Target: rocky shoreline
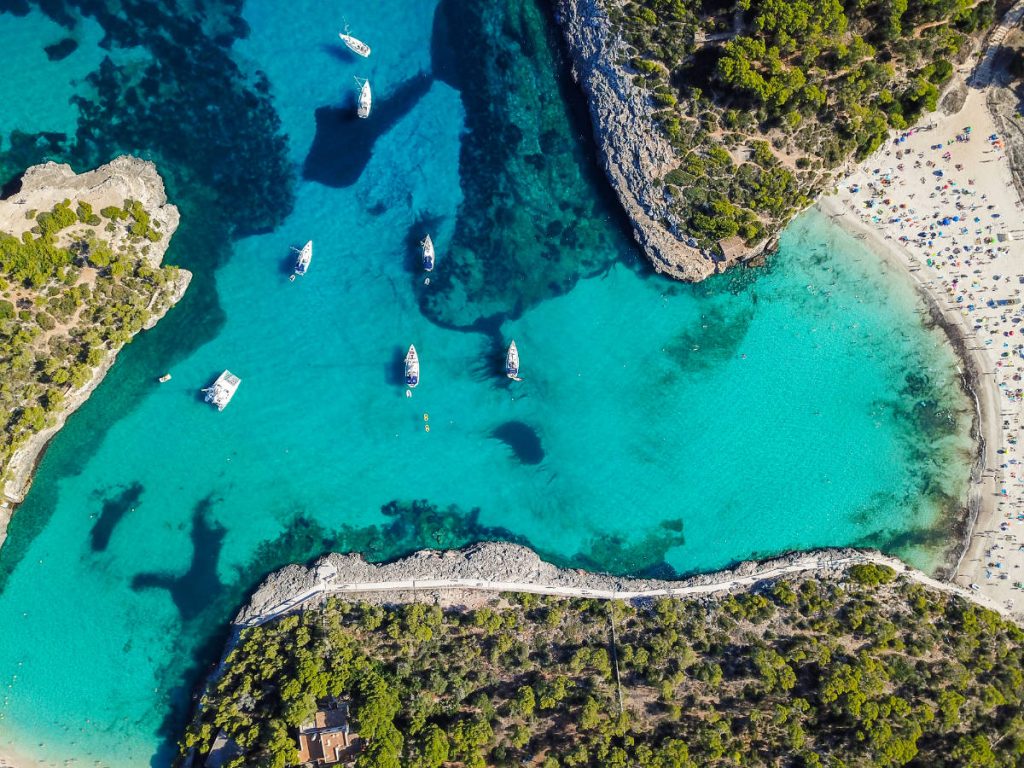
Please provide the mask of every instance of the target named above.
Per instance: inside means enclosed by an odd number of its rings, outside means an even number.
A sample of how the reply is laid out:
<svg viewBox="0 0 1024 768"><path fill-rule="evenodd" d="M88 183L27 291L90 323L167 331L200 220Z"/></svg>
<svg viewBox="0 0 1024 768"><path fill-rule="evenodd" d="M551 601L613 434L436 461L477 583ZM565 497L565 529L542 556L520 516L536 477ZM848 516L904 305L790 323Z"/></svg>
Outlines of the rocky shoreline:
<svg viewBox="0 0 1024 768"><path fill-rule="evenodd" d="M601 0L555 0L555 13L570 59L572 77L583 91L588 103L600 163L619 201L631 221L635 238L656 271L686 282L698 282L735 264L753 259L775 249L778 238L771 237L759 245L730 252L727 258L688 244L683 235L672 223L673 219L663 190L653 182L679 165L673 148L655 127L650 96L633 84L632 77L616 62L624 56L624 43L615 36Z"/></svg>
<svg viewBox="0 0 1024 768"><path fill-rule="evenodd" d="M0 230L17 235L33 223L24 217L27 210L48 210L64 199L90 202L96 210L108 205L119 205L126 199L139 200L153 222L158 222L162 238L150 244L144 258L154 267L160 266L180 219L177 207L169 203L163 181L154 163L125 155L91 171L75 174L70 165L50 162L29 168L22 176L19 190L0 202ZM114 350L94 371L89 381L81 388L68 393L61 409L55 413L55 422L34 435L12 455L3 471L0 504L0 548L5 541L8 525L17 505L23 501L31 485L35 471L51 439L60 431L69 416L86 401L114 363L119 350ZM165 307L157 308L145 324L144 329L152 328L184 295L192 276L187 270L179 270Z"/></svg>
<svg viewBox="0 0 1024 768"><path fill-rule="evenodd" d="M614 39L608 18L599 0L556 0L555 14L570 56L572 77L582 89L588 102L600 163L616 195L632 223L634 236L657 272L688 282L697 282L717 272L719 267L711 255L688 245L661 223L670 216L663 192L651 182L676 166L674 151L666 139L655 130L638 130L638 126L654 126L649 98L633 85L628 74L616 64L622 44Z"/></svg>
<svg viewBox="0 0 1024 768"><path fill-rule="evenodd" d="M665 596L713 599L717 596L759 588L784 578L809 574L822 579L843 579L851 565L869 563L887 566L907 578L935 590L963 598L1011 619L1009 612L990 599L950 583L939 581L877 550L837 548L792 552L761 561L743 561L731 568L675 580L639 579L558 567L541 559L531 548L508 542L482 542L456 550L422 550L394 561L377 564L367 562L360 553L327 553L309 565L291 564L268 575L235 617L219 662L197 688L197 696L222 677L230 655L245 629L322 604L330 597L390 605L428 601L447 607L478 607L503 592L528 592L573 598L641 600Z"/></svg>
<svg viewBox="0 0 1024 768"><path fill-rule="evenodd" d="M655 183L680 163L667 139L657 130L651 96L634 84L632 75L617 62L628 59L627 45L615 34L605 8L605 0L554 0L555 15L570 60L572 77L584 94L588 103L599 161L619 201L632 223L634 236L655 271L686 282L698 282L738 264L762 265L766 256L778 248L778 233L773 233L761 243L749 248L736 238L724 255L699 247L678 227L664 190ZM839 183L859 166L849 158L832 174L832 182ZM830 193L827 184L806 203L809 208ZM963 82L956 78L944 87L944 99Z"/></svg>
<svg viewBox="0 0 1024 768"><path fill-rule="evenodd" d="M309 566L291 565L269 575L234 619L235 634L243 628L317 604L330 595L358 594L360 600L393 603L409 602L431 597L446 604L463 604L470 593L521 589L536 586L552 594L586 592L599 599L615 595L630 600L638 593L656 592L681 596L749 589L750 585L796 573L813 572L822 578L840 578L853 563L870 562L885 565L929 586L976 601L990 609L1006 614L998 605L954 585L938 581L894 558L873 550L838 548L789 553L761 561L744 561L731 568L677 580L638 579L557 567L542 560L533 550L517 544L487 541L457 550L422 550L404 558L384 564L368 563L359 553L325 555Z"/></svg>

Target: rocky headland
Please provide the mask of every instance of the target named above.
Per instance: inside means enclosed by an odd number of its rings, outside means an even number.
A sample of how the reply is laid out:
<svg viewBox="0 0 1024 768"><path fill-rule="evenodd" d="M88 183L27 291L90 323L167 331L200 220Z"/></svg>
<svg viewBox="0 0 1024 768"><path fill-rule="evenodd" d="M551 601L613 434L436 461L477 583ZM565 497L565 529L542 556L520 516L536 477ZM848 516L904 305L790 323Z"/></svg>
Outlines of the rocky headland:
<svg viewBox="0 0 1024 768"><path fill-rule="evenodd" d="M898 9L887 23L859 7L842 9L807 26L795 21L804 13L825 14L824 7L781 18L770 3L723 4L688 0L670 5L638 0L556 0L555 11L570 60L573 77L588 100L600 164L631 221L635 237L657 272L694 283L739 263L757 263L777 246L778 235L794 216L824 195L895 132L907 129L936 107L958 72L967 69L996 16L1008 4L984 0L967 8L945 8L934 18L923 8Z"/></svg>
<svg viewBox="0 0 1024 768"><path fill-rule="evenodd" d="M818 570L802 554L735 569L720 583L625 592L621 589L673 582L636 582L554 569L521 547L490 544L447 553L420 553L390 566L374 567L348 557L329 556L307 573L290 569L278 575L285 591L331 581L339 594L293 615L273 614L261 623L250 622L197 702L194 716L179 740L179 765L292 765L306 758L344 720L358 744L347 741L337 750L359 765L390 766L612 765L650 768L780 764L808 766L868 765L1017 766L1022 742L1020 671L1024 665L1024 635L1020 627L946 589L939 589L862 551L817 552ZM343 580L442 576L445 584L479 583L475 602L439 599L427 589L403 596L381 593L402 583ZM540 579L543 583L485 581L489 579ZM612 594L630 599L602 602L599 598Z"/></svg>
<svg viewBox="0 0 1024 768"><path fill-rule="evenodd" d="M632 223L634 236L657 271L684 281L697 282L717 272L717 261L711 253L685 241L678 229L664 226L672 218L663 190L652 181L670 172L677 164L673 147L655 128L654 110L648 95L632 83L630 75L617 63L623 56L624 43L616 37L600 0L558 0L556 12L572 62L572 75L588 100L600 162L613 189Z"/></svg>
<svg viewBox="0 0 1024 768"><path fill-rule="evenodd" d="M975 601L992 610L1007 614L1001 606L969 591L935 579L877 551L848 548L824 549L792 553L760 561L744 561L729 569L676 580L638 579L557 567L542 560L533 550L520 545L502 542L484 542L456 550L423 550L390 563L370 564L359 553L325 555L309 566L291 565L269 575L234 619L235 628L255 625L323 601L328 596L358 595L359 600L393 603L432 599L446 606L478 603L480 593L525 591L558 596L630 599L670 595L679 597L749 589L753 585L811 571L823 577L838 578L854 564L871 563L886 566L922 584Z"/></svg>
<svg viewBox="0 0 1024 768"><path fill-rule="evenodd" d="M24 401L6 405L6 440L0 464L0 542L2 546L11 513L27 494L35 468L51 438L86 400L115 361L118 351L136 332L153 327L183 295L192 276L188 271L160 266L180 219L178 209L168 201L163 181L153 163L129 156L122 156L94 170L77 175L69 165L50 162L27 169L13 192L0 201L0 230L7 269L0 271L0 303L17 313L0 314L5 345L0 357L28 355L36 360L15 383L13 396ZM44 366L45 357L65 353L71 378ZM92 345L76 348L74 340L92 331ZM15 332L28 330L31 338L15 349ZM115 320L97 318L104 308L118 314ZM36 251L17 252L23 242ZM33 413L34 425L25 416L38 408L45 413ZM36 405L39 387L48 388ZM64 314L57 305L64 298ZM46 264L37 269L34 259ZM72 363L84 366L74 371ZM31 390L31 402L24 399Z"/></svg>

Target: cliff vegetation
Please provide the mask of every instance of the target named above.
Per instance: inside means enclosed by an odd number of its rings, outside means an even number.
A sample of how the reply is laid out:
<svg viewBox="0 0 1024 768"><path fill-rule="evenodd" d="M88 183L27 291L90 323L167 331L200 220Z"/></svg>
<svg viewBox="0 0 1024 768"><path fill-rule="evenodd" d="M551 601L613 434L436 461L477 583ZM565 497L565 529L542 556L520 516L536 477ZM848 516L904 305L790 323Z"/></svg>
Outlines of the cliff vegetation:
<svg viewBox="0 0 1024 768"><path fill-rule="evenodd" d="M296 729L332 698L346 702L364 747L355 760L359 768L467 766L603 766L677 768L716 766L1017 766L1024 760L1024 631L989 610L905 580L884 565L855 565L836 578L819 576L764 584L755 592L698 600L662 599L636 604L504 594L474 608L453 609L420 603L392 607L330 599L325 606L244 630L181 740L181 755L200 764L221 732L240 750L229 766L286 766L297 763Z"/></svg>
<svg viewBox="0 0 1024 768"><path fill-rule="evenodd" d="M863 159L881 145L889 129L905 129L936 108L941 88L952 78L955 65L968 57L974 39L993 23L997 8L990 0L740 0L603 0L622 54L618 63L654 101L657 126L674 148L678 164L660 179L674 229L704 250L724 239L739 237L747 247L758 244L785 225L792 216L833 183L846 161Z"/></svg>
<svg viewBox="0 0 1024 768"><path fill-rule="evenodd" d="M139 201L125 200L123 206L108 206L96 212L88 201L65 199L46 211L24 210L24 231L18 236L0 232L0 365L4 372L0 384L0 467L5 467L14 452L36 434L56 423L56 414L64 409L71 394L84 388L122 345L164 312L180 295L178 269L159 266L159 256L149 258L150 247L171 235L162 232L160 221L152 219Z"/></svg>

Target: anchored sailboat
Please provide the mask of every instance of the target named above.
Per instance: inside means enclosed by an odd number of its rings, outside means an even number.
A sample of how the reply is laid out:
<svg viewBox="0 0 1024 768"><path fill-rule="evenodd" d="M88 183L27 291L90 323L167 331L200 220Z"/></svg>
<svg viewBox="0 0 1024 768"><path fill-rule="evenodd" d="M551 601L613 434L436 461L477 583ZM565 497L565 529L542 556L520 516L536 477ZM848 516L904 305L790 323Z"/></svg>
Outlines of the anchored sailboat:
<svg viewBox="0 0 1024 768"><path fill-rule="evenodd" d="M434 247L429 233L421 243L422 251L422 261L424 270L428 272L432 271L434 269L435 257Z"/></svg>
<svg viewBox="0 0 1024 768"><path fill-rule="evenodd" d="M371 50L369 46L356 38L344 33L339 33L339 37L348 48L358 55L365 58L370 56Z"/></svg>
<svg viewBox="0 0 1024 768"><path fill-rule="evenodd" d="M406 384L410 389L415 387L419 384L420 371L419 360L414 345L410 345L408 352L405 359L405 376Z"/></svg>
<svg viewBox="0 0 1024 768"><path fill-rule="evenodd" d="M519 355L515 341L513 340L508 347L505 364L505 370L507 378L517 381L523 380L519 376Z"/></svg>
<svg viewBox="0 0 1024 768"><path fill-rule="evenodd" d="M312 258L313 242L309 240L299 251L294 270L294 274L300 276L304 275L308 269Z"/></svg>
<svg viewBox="0 0 1024 768"><path fill-rule="evenodd" d="M372 103L372 95L370 85L368 80L356 78L356 83L361 85L358 99L357 114L358 118L368 118L370 114Z"/></svg>

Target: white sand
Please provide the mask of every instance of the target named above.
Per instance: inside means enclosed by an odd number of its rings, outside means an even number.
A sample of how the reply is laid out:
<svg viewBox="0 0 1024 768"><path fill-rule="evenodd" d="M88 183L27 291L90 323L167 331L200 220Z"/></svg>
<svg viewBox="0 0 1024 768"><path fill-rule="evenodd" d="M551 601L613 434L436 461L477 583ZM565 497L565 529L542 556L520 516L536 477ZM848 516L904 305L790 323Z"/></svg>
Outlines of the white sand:
<svg viewBox="0 0 1024 768"><path fill-rule="evenodd" d="M1024 411L1024 304L1024 208L1014 187L1004 152L988 137L997 132L981 91L972 89L963 108L954 116L937 115L899 145L890 141L844 182L837 197L824 201L822 208L855 217L904 264L949 320L955 320L963 330L967 351L980 375L978 394L982 415L981 431L987 442L983 469L971 484L978 515L966 552L954 577L958 584L970 585L1024 619L1024 592L1013 585L1024 582L1024 468L1019 437ZM956 141L969 125L971 129L968 141ZM999 235L1023 239L999 241Z"/></svg>
<svg viewBox="0 0 1024 768"><path fill-rule="evenodd" d="M25 755L15 749L14 745L8 739L0 742L0 768L43 768L43 764L25 756Z"/></svg>

